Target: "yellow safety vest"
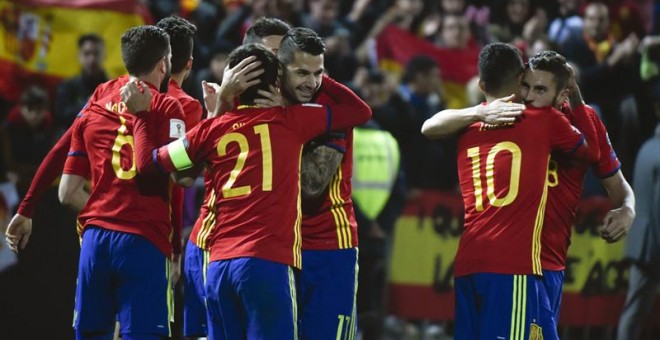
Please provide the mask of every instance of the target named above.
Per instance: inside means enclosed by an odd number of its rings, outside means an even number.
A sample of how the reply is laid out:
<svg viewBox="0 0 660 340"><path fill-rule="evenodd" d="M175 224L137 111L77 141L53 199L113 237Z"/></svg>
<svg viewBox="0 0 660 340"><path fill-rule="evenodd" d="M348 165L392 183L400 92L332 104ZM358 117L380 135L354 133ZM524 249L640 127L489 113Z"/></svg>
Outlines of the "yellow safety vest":
<svg viewBox="0 0 660 340"><path fill-rule="evenodd" d="M400 159L398 144L394 137L387 131L365 128L354 128L353 158L352 197L368 219L373 220L379 215L389 199L391 191L397 177Z"/></svg>

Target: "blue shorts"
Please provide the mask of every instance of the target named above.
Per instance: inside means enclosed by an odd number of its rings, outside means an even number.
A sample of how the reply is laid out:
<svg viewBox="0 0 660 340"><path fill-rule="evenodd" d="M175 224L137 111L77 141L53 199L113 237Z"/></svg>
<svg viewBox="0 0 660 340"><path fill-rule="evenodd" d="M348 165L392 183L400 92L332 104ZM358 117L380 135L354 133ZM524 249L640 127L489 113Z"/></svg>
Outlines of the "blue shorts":
<svg viewBox="0 0 660 340"><path fill-rule="evenodd" d="M209 328L209 339L294 339L297 332L297 326L296 295L293 269L287 265L257 258L246 257L211 262L208 267L206 287L208 316L210 321Z"/></svg>
<svg viewBox="0 0 660 340"><path fill-rule="evenodd" d="M300 334L302 339L354 339L357 331L356 306L356 300L358 269L358 248L336 250L302 250L302 271L298 272L296 278L298 293L298 304L300 320Z"/></svg>
<svg viewBox="0 0 660 340"><path fill-rule="evenodd" d="M528 339L532 340L541 339L547 339L546 334L556 332L556 324L552 324L552 319L547 311L550 310L549 300L543 284L542 277L533 275L517 275L486 273L479 273L455 278L455 296L456 300L455 323L455 339L502 339L517 340Z"/></svg>
<svg viewBox="0 0 660 340"><path fill-rule="evenodd" d="M543 283L545 287L546 291L548 295L550 305L550 309L549 313L553 319L555 325L558 325L561 307L562 294L564 274L564 271L555 271L543 270ZM558 339L558 332L556 336L546 337L546 339Z"/></svg>
<svg viewBox="0 0 660 340"><path fill-rule="evenodd" d="M183 334L187 337L204 337L208 334L207 325L206 300L205 289L205 279L208 262L208 252L198 247L192 242L189 239L185 249L184 272L184 317Z"/></svg>
<svg viewBox="0 0 660 340"><path fill-rule="evenodd" d="M147 335L170 336L170 319L172 308L171 302L172 292L169 280L170 261L157 247L144 237L132 234L110 230L92 226L88 226L85 230L82 239L78 273L74 317L74 327L79 335L89 334L110 333L114 332L115 320L121 324L120 333L127 335Z"/></svg>

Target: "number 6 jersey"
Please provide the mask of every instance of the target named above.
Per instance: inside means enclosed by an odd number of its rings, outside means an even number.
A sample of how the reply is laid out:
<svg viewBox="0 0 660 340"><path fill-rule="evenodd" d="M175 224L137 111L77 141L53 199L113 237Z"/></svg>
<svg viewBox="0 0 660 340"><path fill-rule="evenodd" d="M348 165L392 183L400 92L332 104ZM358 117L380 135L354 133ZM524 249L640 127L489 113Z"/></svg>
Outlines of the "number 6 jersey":
<svg viewBox="0 0 660 340"><path fill-rule="evenodd" d="M529 274L542 275L540 258L541 250L541 238L547 195L547 174L550 151L557 151L580 157L586 153L583 135L570 125L569 121L559 112L550 108L532 109L528 108L515 124L494 126L479 122L471 124L458 139L457 159L459 178L465 209L464 230L460 240L455 262L455 277L476 273Z"/></svg>
<svg viewBox="0 0 660 340"><path fill-rule="evenodd" d="M120 89L130 80L127 75L100 85L79 119L75 122L70 150L63 173L86 177L91 177L91 191L89 200L79 215L79 220L82 226L81 235L87 225L93 225L108 229L140 235L151 241L168 257L172 255L172 227L170 219L170 192L169 177L163 174L149 175L138 174L135 157L133 130L134 117L126 111L125 104L121 102ZM151 111L158 112L156 139L160 146L185 135L185 126L182 109L179 102L166 94L159 93L157 89L149 84L152 95Z"/></svg>

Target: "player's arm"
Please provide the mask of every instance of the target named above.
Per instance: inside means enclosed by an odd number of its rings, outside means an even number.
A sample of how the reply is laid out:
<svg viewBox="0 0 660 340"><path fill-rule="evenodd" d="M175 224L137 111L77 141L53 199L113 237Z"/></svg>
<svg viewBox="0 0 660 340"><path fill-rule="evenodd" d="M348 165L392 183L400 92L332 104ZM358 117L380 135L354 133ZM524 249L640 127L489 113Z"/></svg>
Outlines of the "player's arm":
<svg viewBox="0 0 660 340"><path fill-rule="evenodd" d="M610 200L616 208L609 211L604 218L604 225L601 231L601 237L609 243L616 242L624 237L628 232L636 214L635 211L635 199L633 191L629 184L624 177L620 169L616 174L605 179L601 179L601 183L608 193Z"/></svg>
<svg viewBox="0 0 660 340"><path fill-rule="evenodd" d="M312 198L320 196L326 189L340 165L344 154L340 151L334 148L324 145L312 145L308 143L303 152L301 166L301 191L304 198Z"/></svg>
<svg viewBox="0 0 660 340"><path fill-rule="evenodd" d="M471 124L479 121L495 125L500 124L513 123L517 117L521 115L525 107L522 104L511 102L516 95L510 95L510 96L497 99L486 105L478 105L463 109L448 109L440 111L424 122L421 132L428 138L435 139L446 138L458 132Z"/></svg>
<svg viewBox="0 0 660 340"><path fill-rule="evenodd" d="M573 71L571 67L567 66L570 72L570 76L568 82L568 98L572 111L572 122L583 134L585 138L587 146L587 160L590 164L598 161L600 157L600 151L598 143L598 137L592 116L595 115L592 108L588 107L585 103L582 96Z"/></svg>
<svg viewBox="0 0 660 340"><path fill-rule="evenodd" d="M231 68L227 65L225 68L221 85L203 82L202 85L205 105L208 113L208 119L224 113L234 108L234 101L243 91L252 86L260 83L259 77L264 71L260 66L262 62L256 61L256 56L250 56L237 64Z"/></svg>
<svg viewBox="0 0 660 340"><path fill-rule="evenodd" d="M84 187L86 180L84 177L71 174L63 174L60 183L58 193L59 199L62 204L70 208L76 212L80 212L88 201L89 197L89 193L85 191Z"/></svg>
<svg viewBox="0 0 660 340"><path fill-rule="evenodd" d="M328 118L328 131L342 131L367 122L372 117L372 111L368 104L356 95L352 90L331 78L323 75L322 85L320 90L331 98L335 103L328 105L331 113Z"/></svg>

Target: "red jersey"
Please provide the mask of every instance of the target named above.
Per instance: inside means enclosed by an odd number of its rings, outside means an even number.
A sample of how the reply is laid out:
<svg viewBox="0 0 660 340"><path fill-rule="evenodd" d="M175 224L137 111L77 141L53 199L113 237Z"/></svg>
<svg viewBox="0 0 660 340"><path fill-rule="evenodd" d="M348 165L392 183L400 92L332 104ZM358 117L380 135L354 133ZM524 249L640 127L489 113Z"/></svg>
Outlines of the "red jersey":
<svg viewBox="0 0 660 340"><path fill-rule="evenodd" d="M585 175L588 164L580 162L576 164L562 155L553 154L550 164L548 175L548 201L542 237L542 250L541 257L543 269L556 271L565 269L566 258L570 241L571 233L582 192ZM610 177L618 172L620 168L620 163L609 141L605 127L600 119L591 107L582 106L577 108L574 115L568 115L573 123L575 114L583 114L587 115L595 128L595 136L592 138L586 137L591 147L599 149L597 162L590 164L597 176L604 178ZM576 126L586 133L587 129Z"/></svg>
<svg viewBox="0 0 660 340"><path fill-rule="evenodd" d="M584 142L582 134L570 125L569 121L559 112L550 108L532 109L527 108L515 124L494 126L483 123L474 123L459 137L457 163L465 210L464 230L460 240L455 262L455 277L477 273L526 274L541 274L541 234L547 196L546 178L550 152L556 150L570 154L577 151L581 155L586 151L581 147Z"/></svg>
<svg viewBox="0 0 660 340"><path fill-rule="evenodd" d="M209 246L208 238L213 228L216 224L216 220L217 216L215 208L216 200L217 198L215 190L213 186L213 178L207 172L204 176L205 196L204 200L200 208L200 213L190 234L189 240L198 247L207 251Z"/></svg>
<svg viewBox="0 0 660 340"><path fill-rule="evenodd" d="M352 191L351 182L353 170L353 128L332 133L340 136L330 137L325 145L336 149L344 153L341 163L329 184L327 189L320 197L313 199L304 199L302 204L303 210L302 230L303 240L302 249L319 250L346 249L358 246L357 227L351 196ZM321 91L315 102L320 104L329 105L333 103L333 99ZM324 76L323 82L335 81Z"/></svg>
<svg viewBox="0 0 660 340"><path fill-rule="evenodd" d="M217 221L209 237L211 255L209 260L214 261L242 257L256 257L301 268L300 199L300 160L303 144L312 138L326 132L331 128L344 128L365 122L370 116L369 109L349 115L332 115L330 109L317 104L304 104L282 108L240 108L235 112L229 112L217 118L205 121L187 134L186 139L175 142L159 149L156 157L159 167L168 171L185 169L195 163L205 162L213 179L216 196L215 212L224 217ZM138 143L144 143L140 134Z"/></svg>
<svg viewBox="0 0 660 340"><path fill-rule="evenodd" d="M326 190L321 196L315 199L304 199L303 204L303 220L302 224L303 238L303 249L318 250L344 249L358 247L357 224L353 207L351 181L353 174L353 128L333 132L325 145L336 149L344 153L341 163ZM341 100L342 92L336 90L353 92L331 78L324 76L322 85L315 103L330 105ZM349 112L355 110L351 107L342 107Z"/></svg>
<svg viewBox="0 0 660 340"><path fill-rule="evenodd" d="M201 104L182 90L178 83L171 78L168 85L168 95L176 99L181 105L183 109L185 125L187 129L191 129L197 125L201 120L203 112ZM182 246L181 243L181 231L183 227L183 203L184 190L182 187L174 185L172 188L171 203L172 208L171 213L171 219L174 231L173 242L173 249L175 254L180 254Z"/></svg>
<svg viewBox="0 0 660 340"><path fill-rule="evenodd" d="M104 228L143 236L152 242L168 257L172 255L172 228L170 220L170 205L169 178L164 175L153 175L145 176L138 174L135 159L133 135L133 115L125 114L126 106L121 102L120 89L130 78L126 76L107 82L103 92L97 94L96 100L89 103L85 113L78 121L72 135L71 148L64 169L64 173L87 177L90 174L92 190L88 201L78 218L83 227L94 225ZM158 92L156 88L149 85L152 95L151 111L158 112L156 140L163 145L174 138L183 136L185 128L181 106L174 98Z"/></svg>

